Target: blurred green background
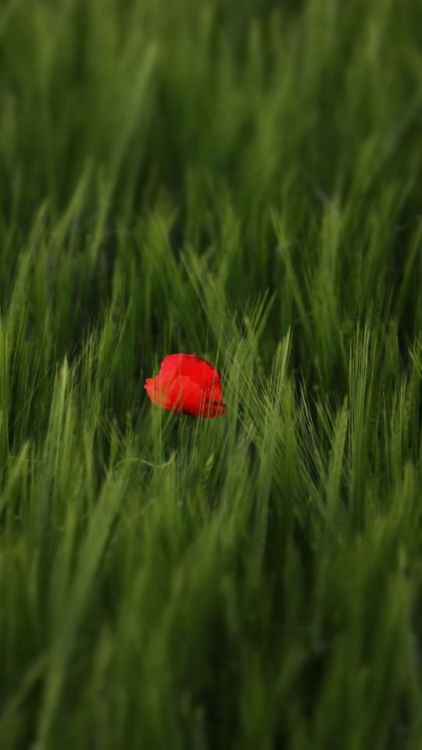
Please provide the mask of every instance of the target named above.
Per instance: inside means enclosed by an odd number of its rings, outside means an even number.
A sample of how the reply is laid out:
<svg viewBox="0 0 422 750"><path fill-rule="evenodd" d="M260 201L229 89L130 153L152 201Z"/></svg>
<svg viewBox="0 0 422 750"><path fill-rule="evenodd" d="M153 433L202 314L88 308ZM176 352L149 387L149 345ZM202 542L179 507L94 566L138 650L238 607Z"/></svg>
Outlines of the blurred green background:
<svg viewBox="0 0 422 750"><path fill-rule="evenodd" d="M2 750L240 749L391 750L422 747L422 402L422 4L417 0L296 0L202 0L2 0L0 17L0 746ZM162 411L150 404L142 386L166 354L178 350L206 357L221 369L229 413L223 420L196 420Z"/></svg>

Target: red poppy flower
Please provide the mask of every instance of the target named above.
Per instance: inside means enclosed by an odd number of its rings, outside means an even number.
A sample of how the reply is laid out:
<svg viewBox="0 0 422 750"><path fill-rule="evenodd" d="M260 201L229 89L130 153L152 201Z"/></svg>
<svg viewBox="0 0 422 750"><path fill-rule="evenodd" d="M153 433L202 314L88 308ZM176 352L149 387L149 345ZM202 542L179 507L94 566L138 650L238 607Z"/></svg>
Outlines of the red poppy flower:
<svg viewBox="0 0 422 750"><path fill-rule="evenodd" d="M214 418L225 414L226 408L222 401L223 396L220 376L217 370L206 361L190 354L172 354L166 356L161 363L159 374L152 378L147 379L144 386L151 401L165 409L195 415L193 416Z"/></svg>

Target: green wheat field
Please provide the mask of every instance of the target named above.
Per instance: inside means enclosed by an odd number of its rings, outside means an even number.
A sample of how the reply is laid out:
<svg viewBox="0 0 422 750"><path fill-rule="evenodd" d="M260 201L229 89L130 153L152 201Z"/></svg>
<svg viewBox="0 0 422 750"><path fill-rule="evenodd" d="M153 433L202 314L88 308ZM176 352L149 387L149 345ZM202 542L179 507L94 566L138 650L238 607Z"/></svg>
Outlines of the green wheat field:
<svg viewBox="0 0 422 750"><path fill-rule="evenodd" d="M5 0L0 4L0 749L14 750L420 750L422 740L422 2L416 0ZM151 404L143 387L167 353L193 352L221 370L227 414L215 420L171 413Z"/></svg>

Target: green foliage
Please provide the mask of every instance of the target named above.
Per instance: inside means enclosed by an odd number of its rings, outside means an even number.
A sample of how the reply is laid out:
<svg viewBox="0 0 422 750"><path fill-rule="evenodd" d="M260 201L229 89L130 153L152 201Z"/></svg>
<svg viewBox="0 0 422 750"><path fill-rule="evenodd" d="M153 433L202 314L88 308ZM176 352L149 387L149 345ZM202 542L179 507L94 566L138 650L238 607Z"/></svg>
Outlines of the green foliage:
<svg viewBox="0 0 422 750"><path fill-rule="evenodd" d="M421 218L422 6L418 1L250 0L237 4L220 0L3 0L0 11L0 741L1 750L240 749L416 748L422 746L421 608L422 604L422 223ZM167 352L192 351L221 367L228 411L224 420L198 420L161 411L149 403L142 386Z"/></svg>

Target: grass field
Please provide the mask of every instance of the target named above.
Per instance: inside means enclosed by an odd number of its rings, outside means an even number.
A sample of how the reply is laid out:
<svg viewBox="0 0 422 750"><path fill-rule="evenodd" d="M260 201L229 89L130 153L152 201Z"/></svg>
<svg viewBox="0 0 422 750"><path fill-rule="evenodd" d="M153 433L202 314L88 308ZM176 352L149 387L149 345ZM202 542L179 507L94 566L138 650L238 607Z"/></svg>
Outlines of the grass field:
<svg viewBox="0 0 422 750"><path fill-rule="evenodd" d="M242 0L2 0L0 18L0 750L418 750L422 745L422 4L419 0ZM164 412L150 403L143 387L168 352L192 352L221 368L228 413L216 421Z"/></svg>

